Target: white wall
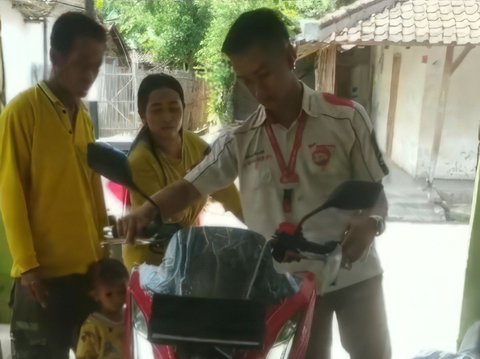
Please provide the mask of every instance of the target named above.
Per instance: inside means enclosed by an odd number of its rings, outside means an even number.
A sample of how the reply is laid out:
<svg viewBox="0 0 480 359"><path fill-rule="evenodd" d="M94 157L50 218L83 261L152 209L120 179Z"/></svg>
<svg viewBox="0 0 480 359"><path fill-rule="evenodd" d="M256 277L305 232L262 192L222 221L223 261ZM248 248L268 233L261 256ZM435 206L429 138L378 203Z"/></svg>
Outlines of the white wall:
<svg viewBox="0 0 480 359"><path fill-rule="evenodd" d="M407 49L403 47L391 46L387 48L377 48L375 57L376 71L374 86L374 103L372 115L376 124L381 149L386 150L386 133L388 112L390 97L390 88L393 58L395 54L401 54L400 76L398 86L398 94L392 151L392 160L399 166L409 173L415 173L416 169L419 140L419 131L421 120L421 112L423 97L423 90L425 79L425 66L421 60L424 53L424 48L413 48Z"/></svg>
<svg viewBox="0 0 480 359"><path fill-rule="evenodd" d="M403 47L375 48L374 63L375 68L372 115L376 125L377 135L381 149L386 150L386 132L389 103L392 65L394 52L402 56L392 155L392 160L399 166L415 177L426 177L430 171L432 147L446 50L442 45L429 47L413 47L409 49ZM476 48L468 56L452 76L447 104L445 124L434 178L453 179L474 179L478 141L477 137L480 115L480 102L477 97L480 92L480 72L477 67L480 62L480 49ZM462 48L455 49L455 58L461 52Z"/></svg>
<svg viewBox="0 0 480 359"><path fill-rule="evenodd" d="M3 52L5 67L6 95L7 102L9 101L20 92L28 88L32 85L32 64L43 65L43 23L25 23L19 11L13 9L10 1L6 0L0 0L0 17L2 24L2 38Z"/></svg>
<svg viewBox="0 0 480 359"><path fill-rule="evenodd" d="M372 58L374 69L373 87L372 94L372 103L371 116L374 123L378 142L382 152L386 152L387 132L387 122L390 92L390 85L392 70L392 64L393 58L390 53L385 54L384 47L376 46L373 51L373 58Z"/></svg>
<svg viewBox="0 0 480 359"><path fill-rule="evenodd" d="M437 118L438 103L442 81L442 76L446 51L446 47L442 46L438 46L425 50L427 64L426 65L426 75L424 88L423 103L422 107L420 108L422 119L420 127L417 166L416 172L411 173L417 177L425 178L429 177L432 160L432 149L435 129L435 125Z"/></svg>
<svg viewBox="0 0 480 359"><path fill-rule="evenodd" d="M480 90L480 73L477 66L480 62L480 49L475 47L451 76L443 130L435 173L435 178L450 179L474 179L477 153L480 104L478 97ZM430 171L434 134L445 59L446 46L429 48L427 70L422 111L422 120L417 168L415 175L419 177L425 177ZM454 60L461 52L463 47L456 47L454 55Z"/></svg>
<svg viewBox="0 0 480 359"><path fill-rule="evenodd" d="M480 90L480 49L478 47L471 51L452 76L449 91L446 112L446 117L445 122L436 171L436 178L474 179L477 155L478 137L478 133L480 122L480 102L479 98ZM455 48L455 58L461 53L462 47Z"/></svg>
<svg viewBox="0 0 480 359"><path fill-rule="evenodd" d="M423 100L424 88L426 69L426 65L422 63L422 57L426 51L423 47L418 47L407 49L403 47L392 47L386 51L391 56L398 52L401 56L401 62L400 75L398 87L398 94L394 132L392 151L392 160L409 173L415 173L418 157L419 135L421 119L421 111Z"/></svg>
<svg viewBox="0 0 480 359"><path fill-rule="evenodd" d="M0 0L0 17L2 24L2 40L5 69L6 95L7 103L20 92L27 89L36 83L35 79L32 73L32 66L44 66L44 46L43 23L24 22L22 16L19 11L13 9L10 0ZM99 79L97 78L85 100L88 101L98 101L98 93ZM49 17L47 20L47 62L50 63L48 52L50 47L50 35L52 27L57 17ZM57 6L55 14L60 14L67 11L78 11L78 8L65 7Z"/></svg>

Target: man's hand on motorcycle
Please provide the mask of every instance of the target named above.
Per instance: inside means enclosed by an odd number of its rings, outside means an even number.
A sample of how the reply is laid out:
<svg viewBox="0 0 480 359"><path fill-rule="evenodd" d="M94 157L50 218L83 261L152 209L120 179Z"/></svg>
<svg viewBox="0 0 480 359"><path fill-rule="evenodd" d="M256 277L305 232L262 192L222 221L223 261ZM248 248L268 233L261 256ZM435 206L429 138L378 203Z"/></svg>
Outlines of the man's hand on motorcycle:
<svg viewBox="0 0 480 359"><path fill-rule="evenodd" d="M306 258L303 255L295 251L290 250L286 250L285 253L282 263L285 263L298 262Z"/></svg>
<svg viewBox="0 0 480 359"><path fill-rule="evenodd" d="M345 236L342 242L342 256L343 254L342 264L345 269L350 269L352 264L360 259L373 243L377 230L375 221L368 217L362 216L355 217L345 233Z"/></svg>
<svg viewBox="0 0 480 359"><path fill-rule="evenodd" d="M27 289L29 294L31 295L33 299L39 303L44 309L47 307L47 302L48 292L46 287L41 276L39 266L26 272L21 275L21 285Z"/></svg>
<svg viewBox="0 0 480 359"><path fill-rule="evenodd" d="M134 211L130 214L120 219L117 224L118 228L118 232L120 236L125 238L127 244L134 244L137 236L139 236L142 231L153 219L156 213L156 209L148 202L143 205Z"/></svg>

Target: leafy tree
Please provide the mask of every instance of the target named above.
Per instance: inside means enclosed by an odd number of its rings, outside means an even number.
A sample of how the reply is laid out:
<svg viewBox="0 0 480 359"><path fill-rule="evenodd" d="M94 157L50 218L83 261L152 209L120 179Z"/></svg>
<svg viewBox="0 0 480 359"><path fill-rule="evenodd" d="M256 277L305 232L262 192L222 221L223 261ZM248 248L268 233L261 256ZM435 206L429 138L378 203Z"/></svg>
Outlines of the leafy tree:
<svg viewBox="0 0 480 359"><path fill-rule="evenodd" d="M211 0L211 5L212 19L201 48L197 54L198 63L201 64L197 69L202 73L209 85L209 98L210 112L216 114L221 123L229 123L233 118L232 94L235 77L227 60L221 52L221 48L226 34L230 26L240 14L246 11L261 7L272 7L276 1L256 0L247 0L236 2L236 6L232 6L231 0Z"/></svg>
<svg viewBox="0 0 480 359"><path fill-rule="evenodd" d="M222 123L232 121L232 96L235 77L227 60L221 53L221 47L225 36L233 21L243 12L262 7L267 7L279 10L287 21L290 31L295 32L299 30L295 23L298 19L306 17L319 18L327 12L333 10L337 4L346 5L354 0L175 0L97 0L97 7L101 12L106 22L115 22L130 47L152 55L156 61L170 68L193 70L205 78L209 86L209 104L210 112L216 115Z"/></svg>
<svg viewBox="0 0 480 359"><path fill-rule="evenodd" d="M286 15L293 19L304 18L318 18L322 16L327 12L333 10L336 0L287 0L285 1L279 0L276 7ZM348 1L350 0L343 0Z"/></svg>
<svg viewBox="0 0 480 359"><path fill-rule="evenodd" d="M106 22L115 22L130 47L152 55L156 61L168 67L192 70L195 64L195 56L205 35L206 30L210 23L210 13L208 3L194 0L164 0L160 2L155 0L102 0L97 4Z"/></svg>

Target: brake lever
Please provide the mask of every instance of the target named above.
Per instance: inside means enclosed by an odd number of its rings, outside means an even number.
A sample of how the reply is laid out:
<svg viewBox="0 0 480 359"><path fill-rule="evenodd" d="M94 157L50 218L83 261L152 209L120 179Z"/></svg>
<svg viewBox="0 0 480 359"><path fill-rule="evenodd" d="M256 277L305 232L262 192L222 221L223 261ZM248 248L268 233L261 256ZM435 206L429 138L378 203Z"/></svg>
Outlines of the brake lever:
<svg viewBox="0 0 480 359"><path fill-rule="evenodd" d="M141 238L136 238L135 243L148 245L150 250L157 254L164 254L165 248L168 244L170 239L181 227L177 224L163 224L161 220L158 218L146 226L140 235ZM125 238L119 238L117 227L114 223L113 225L104 228L104 235L107 239L100 244L104 245L118 245L125 244Z"/></svg>
<svg viewBox="0 0 480 359"><path fill-rule="evenodd" d="M276 261L282 263L288 250L299 254L306 259L326 261L331 253L336 251L337 247L341 245L336 241L332 241L322 244L311 242L306 240L301 232L292 227L282 224L279 229L275 233L273 239L269 242L272 256Z"/></svg>
<svg viewBox="0 0 480 359"><path fill-rule="evenodd" d="M159 231L162 225L160 221L155 220L148 224L140 234L140 238L145 240L148 239L152 240ZM109 243L111 243L115 240L120 238L118 230L117 223L111 221L109 226L104 227L103 230L104 237L108 239Z"/></svg>
<svg viewBox="0 0 480 359"><path fill-rule="evenodd" d="M101 241L101 244L104 245L121 245L126 244L126 239L124 238L114 238L112 239L108 239ZM147 239L137 238L135 241L135 243L140 244L149 244L153 242L153 240L151 239Z"/></svg>
<svg viewBox="0 0 480 359"><path fill-rule="evenodd" d="M331 254L340 244L339 242L335 241L331 241L321 244L312 242L305 240L306 241L302 243L302 247L300 251L307 252L318 255L323 255L327 256Z"/></svg>
<svg viewBox="0 0 480 359"><path fill-rule="evenodd" d="M333 256L341 254L342 248L340 243L335 241L331 241L324 244L322 248L329 248L328 253L318 253L307 251L300 251L299 253L304 259L311 260L321 261L325 262L327 261ZM311 243L313 242L308 242Z"/></svg>
<svg viewBox="0 0 480 359"><path fill-rule="evenodd" d="M163 254L169 242L172 237L181 227L177 224L163 224L160 220L156 220L149 225L143 233L150 235L152 239L149 245L149 249L154 253L159 254Z"/></svg>
<svg viewBox="0 0 480 359"><path fill-rule="evenodd" d="M329 256L330 255L320 254L316 254L308 252L304 252L300 251L299 254L301 255L303 259L308 260L324 262L326 262Z"/></svg>
<svg viewBox="0 0 480 359"><path fill-rule="evenodd" d="M168 239L152 239L154 240L150 241L149 246L148 245L150 251L156 254L164 254L169 241L169 237Z"/></svg>

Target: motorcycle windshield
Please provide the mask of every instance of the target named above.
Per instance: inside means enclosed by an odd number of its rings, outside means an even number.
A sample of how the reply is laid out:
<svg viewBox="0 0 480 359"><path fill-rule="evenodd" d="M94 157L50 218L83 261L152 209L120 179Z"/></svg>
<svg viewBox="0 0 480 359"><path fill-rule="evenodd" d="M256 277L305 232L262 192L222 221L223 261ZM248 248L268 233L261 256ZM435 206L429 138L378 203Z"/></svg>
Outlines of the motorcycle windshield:
<svg viewBox="0 0 480 359"><path fill-rule="evenodd" d="M295 293L299 289L296 281L288 275L280 274L275 271L267 241L260 235L254 232L242 229L223 227L195 227L178 231L170 241L163 261L160 266L141 265L139 270L141 284L144 289L153 293L206 298L231 299L247 299L269 303L276 302Z"/></svg>

